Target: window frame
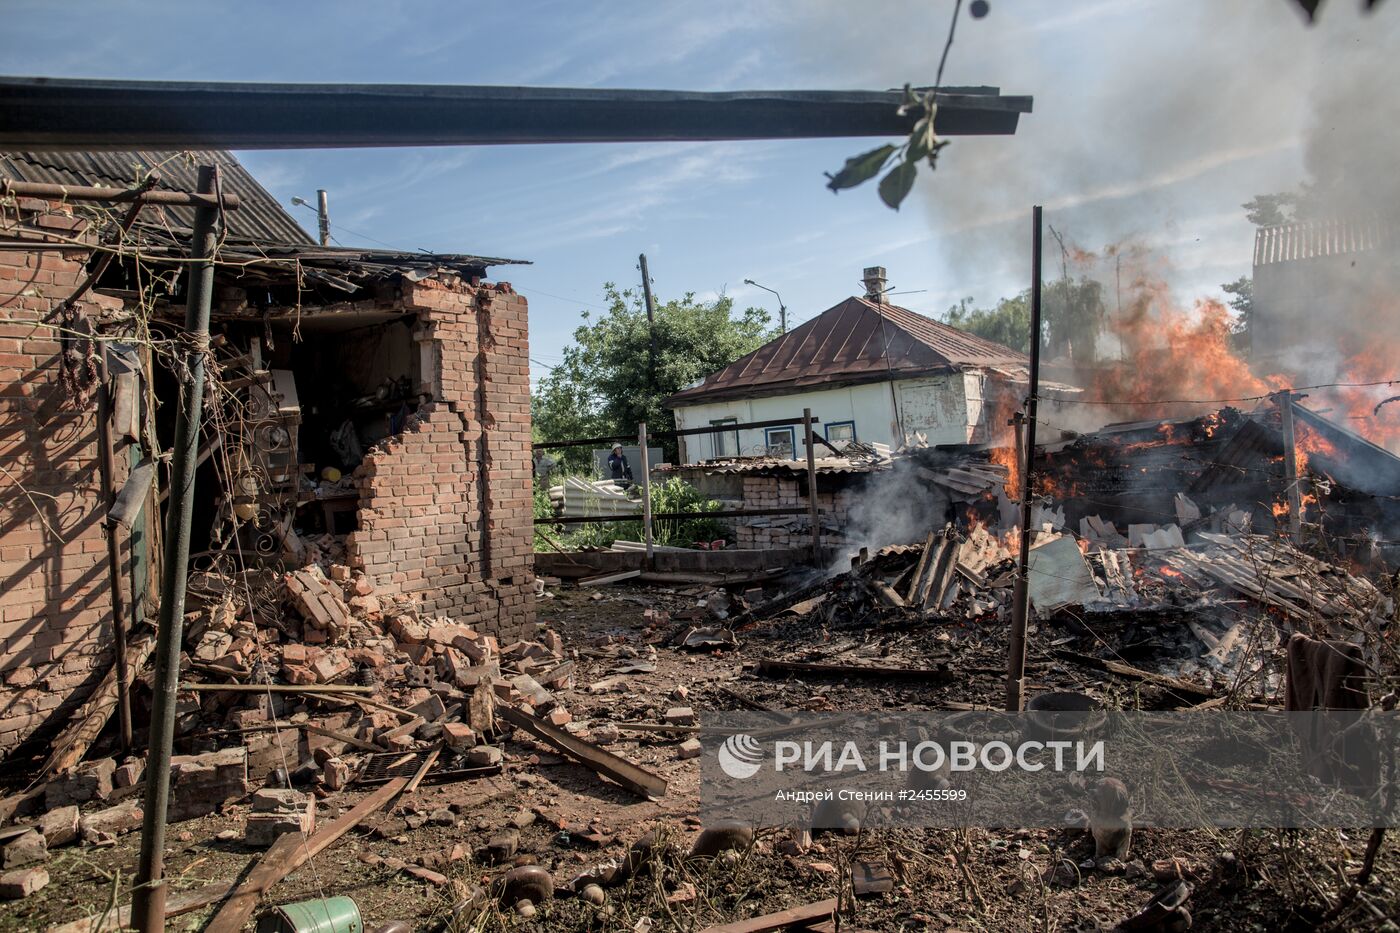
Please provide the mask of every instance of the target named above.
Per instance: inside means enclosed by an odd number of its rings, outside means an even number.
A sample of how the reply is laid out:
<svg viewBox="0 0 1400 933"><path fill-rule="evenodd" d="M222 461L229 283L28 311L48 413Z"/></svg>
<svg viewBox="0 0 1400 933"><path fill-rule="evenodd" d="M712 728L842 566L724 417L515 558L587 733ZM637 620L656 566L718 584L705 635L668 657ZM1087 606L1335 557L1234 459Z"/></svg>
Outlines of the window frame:
<svg viewBox="0 0 1400 933"><path fill-rule="evenodd" d="M795 427L787 427L765 428L765 452L770 451L777 446L782 446L773 443L773 435L787 435L790 458L796 458L797 453Z"/></svg>
<svg viewBox="0 0 1400 933"><path fill-rule="evenodd" d="M737 417L730 417L710 420L709 425L720 429L711 433L712 454L713 458L717 459L740 456L741 445L738 430L724 430L724 426L729 425L737 426L739 422ZM722 442L726 436L731 436L733 441L733 451L721 451Z"/></svg>
<svg viewBox="0 0 1400 933"><path fill-rule="evenodd" d="M858 442L858 435L856 429L855 422L853 419L844 421L830 422L824 425L824 435L827 441L833 444L838 443L847 442L835 440L831 437L831 430L834 428L849 426L850 430L850 435L849 442Z"/></svg>

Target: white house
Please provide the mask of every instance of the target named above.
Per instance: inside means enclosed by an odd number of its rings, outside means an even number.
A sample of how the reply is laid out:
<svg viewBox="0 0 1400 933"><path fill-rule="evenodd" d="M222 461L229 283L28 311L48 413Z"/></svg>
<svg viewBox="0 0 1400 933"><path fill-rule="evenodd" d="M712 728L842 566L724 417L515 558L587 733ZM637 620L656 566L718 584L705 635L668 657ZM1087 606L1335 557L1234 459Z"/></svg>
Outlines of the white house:
<svg viewBox="0 0 1400 933"><path fill-rule="evenodd" d="M716 433L685 438L681 462L765 454L788 458L805 457L801 426L727 431L724 425L800 417L805 407L821 420L820 432L832 444L853 440L897 447L921 434L928 445L1004 442L1007 421L1026 393L1028 362L1026 354L885 302L885 269L876 267L865 269L866 296L847 299L667 400L680 430L713 425Z"/></svg>

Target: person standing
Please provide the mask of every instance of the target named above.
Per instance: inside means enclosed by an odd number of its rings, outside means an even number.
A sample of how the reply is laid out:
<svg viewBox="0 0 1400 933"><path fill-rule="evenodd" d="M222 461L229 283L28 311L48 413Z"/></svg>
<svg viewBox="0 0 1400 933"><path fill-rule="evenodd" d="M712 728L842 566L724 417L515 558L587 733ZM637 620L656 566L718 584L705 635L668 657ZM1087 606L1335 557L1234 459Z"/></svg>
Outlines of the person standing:
<svg viewBox="0 0 1400 933"><path fill-rule="evenodd" d="M618 443L613 445L612 450L607 462L612 480L625 484L630 484L633 479L633 475L628 461L623 451L622 445Z"/></svg>

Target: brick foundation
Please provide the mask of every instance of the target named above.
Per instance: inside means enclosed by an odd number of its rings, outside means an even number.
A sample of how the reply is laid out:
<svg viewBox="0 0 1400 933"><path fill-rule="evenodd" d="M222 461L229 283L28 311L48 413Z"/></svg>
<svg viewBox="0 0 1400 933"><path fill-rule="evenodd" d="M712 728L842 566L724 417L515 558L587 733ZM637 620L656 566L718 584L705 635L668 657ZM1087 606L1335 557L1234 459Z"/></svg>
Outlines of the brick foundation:
<svg viewBox="0 0 1400 933"><path fill-rule="evenodd" d="M419 314L416 335L422 353L425 390L434 398L402 434L379 444L355 473L360 491L360 528L347 541L348 560L385 593L416 596L425 613L447 615L507 642L534 635L534 624L528 350L525 300L506 285L475 287L450 277L402 284L402 308Z"/></svg>
<svg viewBox="0 0 1400 933"><path fill-rule="evenodd" d="M59 383L59 344L54 330L43 322L74 291L84 275L87 252L0 250L0 669L0 752L7 752L53 716L62 719L110 665L111 615L104 534L101 523L95 413L76 410ZM58 205L21 198L16 208L6 208L7 220L71 236L82 236L83 222ZM84 301L83 310L93 314L110 299Z"/></svg>

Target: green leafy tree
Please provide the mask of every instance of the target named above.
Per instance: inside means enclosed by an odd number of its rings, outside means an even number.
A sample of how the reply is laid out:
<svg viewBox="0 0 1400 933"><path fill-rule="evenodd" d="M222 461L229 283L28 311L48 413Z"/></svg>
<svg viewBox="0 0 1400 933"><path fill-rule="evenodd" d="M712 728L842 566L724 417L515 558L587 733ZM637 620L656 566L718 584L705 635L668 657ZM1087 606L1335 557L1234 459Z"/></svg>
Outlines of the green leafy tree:
<svg viewBox="0 0 1400 933"><path fill-rule="evenodd" d="M674 414L662 404L665 398L762 345L774 336L766 310L751 307L735 314L732 299L723 296L712 302L699 302L689 293L676 300L658 302L655 312L655 366L652 362L647 316L640 291L619 291L612 282L604 285L608 310L594 320L584 311L585 323L574 332L574 344L565 349L563 361L542 380L532 402L533 423L542 442L606 435L631 435L644 420L652 430L674 430ZM591 469L587 449L567 449L553 453L570 469ZM676 444L672 440L665 444L668 456L675 457Z"/></svg>
<svg viewBox="0 0 1400 933"><path fill-rule="evenodd" d="M1247 219L1257 226L1272 226L1287 223L1297 218L1297 213L1300 203L1300 195L1296 193L1281 192L1277 193L1256 195L1241 206L1245 210Z"/></svg>
<svg viewBox="0 0 1400 933"><path fill-rule="evenodd" d="M949 309L945 316L945 322L962 330L1024 352L1029 351L1030 317L1029 290L1013 297L1001 299L993 309L970 308L972 298L967 298Z"/></svg>
<svg viewBox="0 0 1400 933"><path fill-rule="evenodd" d="M1250 343L1250 331L1253 315L1253 300L1252 277L1242 276L1232 282L1221 284L1222 290L1231 296L1228 300L1229 305L1235 313L1236 317L1232 329L1234 342L1237 349L1248 350Z"/></svg>
<svg viewBox="0 0 1400 933"><path fill-rule="evenodd" d="M1098 340L1103 329L1106 311L1102 297L1102 286L1098 281L1084 277L1077 282L1065 278L1046 284L1043 288L1042 300L1044 349L1050 358L1068 357L1077 363L1090 364L1096 362Z"/></svg>
<svg viewBox="0 0 1400 933"><path fill-rule="evenodd" d="M1078 362L1092 363L1096 358L1097 339L1103 328L1105 313L1100 283L1083 277L1080 281L1058 280L1044 285L1042 291L1042 349L1050 357L1068 354ZM1023 352L1029 351L1031 321L1029 288L1012 297L1001 299L994 308L974 308L969 297L950 308L943 318L947 324Z"/></svg>

